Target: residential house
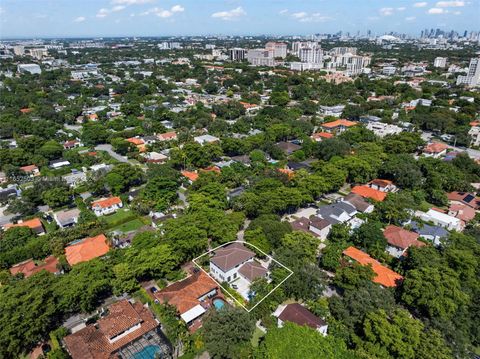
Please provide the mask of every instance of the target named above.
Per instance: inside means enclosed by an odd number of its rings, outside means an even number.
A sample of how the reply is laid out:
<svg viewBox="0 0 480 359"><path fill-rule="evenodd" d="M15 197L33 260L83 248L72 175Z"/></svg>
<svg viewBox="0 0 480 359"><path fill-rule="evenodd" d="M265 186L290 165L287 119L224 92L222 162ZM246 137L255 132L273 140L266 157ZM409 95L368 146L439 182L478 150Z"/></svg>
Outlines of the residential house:
<svg viewBox="0 0 480 359"><path fill-rule="evenodd" d="M32 231L38 235L44 235L45 231L42 223L40 219L38 218L33 218L33 219L22 221L21 219L18 223L14 224L5 224L3 227L4 230L7 230L11 228L20 227L27 227L31 229Z"/></svg>
<svg viewBox="0 0 480 359"><path fill-rule="evenodd" d="M365 200L362 196L359 195L354 193L350 193L341 200L344 202L346 202L353 206L357 211L358 212L365 213L369 213L373 212L374 208L374 205Z"/></svg>
<svg viewBox="0 0 480 359"><path fill-rule="evenodd" d="M155 292L154 297L161 303L167 303L175 307L181 318L187 324L192 332L201 326L201 316L207 311L211 304L210 299L220 295L219 289L217 283L201 270L194 270L187 278L172 284L159 291Z"/></svg>
<svg viewBox="0 0 480 359"><path fill-rule="evenodd" d="M305 307L298 303L293 303L286 305L281 305L277 308L273 314L277 319L277 323L278 327L282 328L285 322L289 322L294 323L300 326L307 326L312 328L316 330L326 337L327 334L328 326L326 322L322 319L318 317L311 312Z"/></svg>
<svg viewBox="0 0 480 359"><path fill-rule="evenodd" d="M324 122L321 126L324 131L330 133L341 133L352 127L357 125L359 123L357 122L351 121L344 119L340 119L331 122L325 123Z"/></svg>
<svg viewBox="0 0 480 359"><path fill-rule="evenodd" d="M436 246L440 245L442 240L448 238L449 232L445 228L438 226L421 223L413 221L409 223L411 230L419 234L419 236L431 242Z"/></svg>
<svg viewBox="0 0 480 359"><path fill-rule="evenodd" d="M246 166L250 166L251 165L251 161L249 156L247 155L237 155L239 156L235 156L231 157L232 161L243 164Z"/></svg>
<svg viewBox="0 0 480 359"><path fill-rule="evenodd" d="M136 353L145 348L150 348L149 352L152 358L155 353L159 353L161 358L169 357L170 347L163 338L159 328L160 324L147 307L138 302L133 302L126 300L122 300L109 306L106 315L97 320L96 324L90 324L74 333L69 335L64 338L65 348L73 359L83 359L88 358L103 359L136 357L131 354Z"/></svg>
<svg viewBox="0 0 480 359"><path fill-rule="evenodd" d="M37 166L35 165L30 165L21 167L20 166L20 170L31 177L40 175L40 172Z"/></svg>
<svg viewBox="0 0 480 359"><path fill-rule="evenodd" d="M80 211L77 207L72 209L55 212L53 216L55 220L60 228L64 228L71 227L78 223L78 220L80 216Z"/></svg>
<svg viewBox="0 0 480 359"><path fill-rule="evenodd" d="M186 179L187 177L188 182L191 184L197 180L199 176L199 174L195 171L189 171L183 170L182 172L181 170L182 177L183 175Z"/></svg>
<svg viewBox="0 0 480 359"><path fill-rule="evenodd" d="M43 270L45 270L51 273L56 274L60 273L59 267L59 263L58 259L53 256L49 256L42 261L34 261L33 259L29 259L25 261L18 263L14 265L10 268L10 272L12 275L16 275L20 273L26 278Z"/></svg>
<svg viewBox="0 0 480 359"><path fill-rule="evenodd" d="M50 161L49 166L50 168L55 169L61 168L67 166L69 166L71 163L67 160L61 159L56 160Z"/></svg>
<svg viewBox="0 0 480 359"><path fill-rule="evenodd" d="M381 122L368 122L366 126L367 129L371 131L377 136L382 137L382 138L388 135L393 135L401 133L403 130L402 128L396 125L388 124Z"/></svg>
<svg viewBox="0 0 480 359"><path fill-rule="evenodd" d="M375 179L371 181L366 185L369 187L382 192L396 192L398 189L393 183L392 181L384 179Z"/></svg>
<svg viewBox="0 0 480 359"><path fill-rule="evenodd" d="M152 136L146 135L148 136L143 136L142 138L144 142L144 144L149 145L151 145L157 142L158 141L158 137L156 136Z"/></svg>
<svg viewBox="0 0 480 359"><path fill-rule="evenodd" d="M328 218L326 219L315 216L312 216L309 221L307 218L308 223L308 227L303 231L308 231L310 232L322 240L326 239L331 229L333 224L339 223L340 222L332 218ZM297 230L303 230L305 223L306 222L302 220L298 220L294 222ZM293 229L293 222L292 227Z"/></svg>
<svg viewBox="0 0 480 359"><path fill-rule="evenodd" d="M474 193L462 192L451 192L447 194L448 201L449 200L452 204L459 203L464 204L476 210L480 209L480 197L477 197Z"/></svg>
<svg viewBox="0 0 480 359"><path fill-rule="evenodd" d="M158 140L163 142L164 141L178 140L177 139L177 135L175 131L171 131L169 132L168 132L160 134L157 135Z"/></svg>
<svg viewBox="0 0 480 359"><path fill-rule="evenodd" d="M209 143L216 143L220 141L221 140L217 137L207 134L206 135L202 135L200 136L194 137L194 141L202 145Z"/></svg>
<svg viewBox="0 0 480 359"><path fill-rule="evenodd" d="M255 256L254 252L246 248L243 244L235 242L217 249L214 254L210 259L210 274L220 282L231 282L238 278L238 272L242 265L253 260Z"/></svg>
<svg viewBox="0 0 480 359"><path fill-rule="evenodd" d="M458 218L464 222L465 223L467 223L474 219L476 215L476 210L471 207L462 203L453 203L455 204L451 204L448 211L448 215Z"/></svg>
<svg viewBox="0 0 480 359"><path fill-rule="evenodd" d="M372 258L366 253L356 248L351 246L344 250L343 253L348 258L352 259L362 265L370 265L375 275L374 279L373 277L373 282L377 283L385 287L396 287L403 279L403 277L389 268L381 264L376 260Z"/></svg>
<svg viewBox="0 0 480 359"><path fill-rule="evenodd" d="M145 144L144 140L138 137L134 137L130 138L127 138L126 141L136 146L140 153L141 152L145 152L146 148L145 149Z"/></svg>
<svg viewBox="0 0 480 359"><path fill-rule="evenodd" d="M417 211L416 216L423 220L427 222L431 222L436 225L440 226L448 230L462 231L464 227L464 222L458 218L451 216L447 214L434 209L431 209L426 212Z"/></svg>
<svg viewBox="0 0 480 359"><path fill-rule="evenodd" d="M299 145L291 142L287 142L283 141L276 144L277 149L278 148L287 155L290 155L296 151L301 149L302 147Z"/></svg>
<svg viewBox="0 0 480 359"><path fill-rule="evenodd" d="M168 160L168 156L166 156L160 153L156 152L152 151L154 152L150 152L141 154L142 157L145 158L145 159L147 163L151 163L160 164L165 162Z"/></svg>
<svg viewBox="0 0 480 359"><path fill-rule="evenodd" d="M91 203L91 207L97 217L98 216L107 215L115 212L119 209L123 207L123 205L122 200L118 197L111 197L109 198L103 198L99 200L97 200Z"/></svg>
<svg viewBox="0 0 480 359"><path fill-rule="evenodd" d="M325 132L316 132L318 133L314 133L309 137L312 139L317 142L320 142L326 139L329 139L334 137L335 136L331 133Z"/></svg>
<svg viewBox="0 0 480 359"><path fill-rule="evenodd" d="M439 158L446 155L448 147L446 144L437 142L433 142L431 143L430 143L424 148L423 153L425 157L428 157Z"/></svg>
<svg viewBox="0 0 480 359"><path fill-rule="evenodd" d="M377 190L366 185L363 185L359 186L354 186L351 192L355 194L359 195L364 198L368 198L379 202L383 202L387 195L387 193Z"/></svg>
<svg viewBox="0 0 480 359"><path fill-rule="evenodd" d="M14 198L19 196L21 192L19 188L16 184L9 186L5 188L0 188L0 203L4 203L8 201L9 199Z"/></svg>
<svg viewBox="0 0 480 359"><path fill-rule="evenodd" d="M420 247L425 246L425 243L418 240L419 235L417 233L409 231L397 226L393 225L388 225L383 232L384 237L386 238L388 244L386 250L390 255L396 258L399 258L405 255L407 250L411 246Z"/></svg>
<svg viewBox="0 0 480 359"><path fill-rule="evenodd" d="M343 201L331 204L320 207L317 211L317 216L318 216L324 219L328 219L332 218L339 222L343 223L348 222L351 218L357 214L357 211L354 206L347 202L341 202Z"/></svg>
<svg viewBox="0 0 480 359"><path fill-rule="evenodd" d="M64 142L63 146L65 150L71 149L79 147L83 146L82 145L82 143L77 139L73 140L71 140Z"/></svg>
<svg viewBox="0 0 480 359"><path fill-rule="evenodd" d="M86 182L87 178L87 174L85 172L76 170L77 169L72 169L70 174L63 175L62 178L69 186L74 188L80 184L81 183Z"/></svg>
<svg viewBox="0 0 480 359"><path fill-rule="evenodd" d="M68 263L72 266L79 263L84 262L100 257L104 255L109 251L110 247L107 239L103 233L94 237L86 238L82 240L74 242L65 248L65 255Z"/></svg>

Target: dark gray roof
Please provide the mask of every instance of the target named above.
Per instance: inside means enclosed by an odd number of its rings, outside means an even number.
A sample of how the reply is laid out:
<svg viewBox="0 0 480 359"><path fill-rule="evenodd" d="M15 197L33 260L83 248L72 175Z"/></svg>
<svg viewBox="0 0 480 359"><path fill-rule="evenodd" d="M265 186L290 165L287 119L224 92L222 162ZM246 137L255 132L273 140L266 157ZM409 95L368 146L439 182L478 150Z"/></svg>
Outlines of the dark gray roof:
<svg viewBox="0 0 480 359"><path fill-rule="evenodd" d="M420 223L412 221L410 224L412 228L412 232L413 231L417 233L421 236L429 236L445 238L448 237L449 233L446 229L442 228L442 227L425 224Z"/></svg>
<svg viewBox="0 0 480 359"><path fill-rule="evenodd" d="M326 219L332 216L338 217L342 215L342 213L346 212L350 216L354 214L356 211L355 207L350 204L346 202L340 202L336 203L320 207L317 211L317 214L323 218Z"/></svg>

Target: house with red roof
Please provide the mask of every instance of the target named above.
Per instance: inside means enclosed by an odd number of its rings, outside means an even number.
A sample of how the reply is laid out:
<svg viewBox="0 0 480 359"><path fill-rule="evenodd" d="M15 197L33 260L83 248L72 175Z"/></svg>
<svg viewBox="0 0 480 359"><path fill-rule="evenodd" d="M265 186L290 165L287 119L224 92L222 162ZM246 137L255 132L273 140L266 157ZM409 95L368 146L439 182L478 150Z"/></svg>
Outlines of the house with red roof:
<svg viewBox="0 0 480 359"><path fill-rule="evenodd" d="M446 144L438 142L433 142L428 144L426 144L428 145L424 148L423 153L425 157L429 157L438 158L446 155L448 147Z"/></svg>
<svg viewBox="0 0 480 359"><path fill-rule="evenodd" d="M191 184L197 180L199 176L199 174L195 171L191 171L183 170L182 172L181 170L182 177L183 175L186 179L187 177L188 182Z"/></svg>
<svg viewBox="0 0 480 359"><path fill-rule="evenodd" d="M177 140L177 135L175 131L169 131L171 132L161 133L163 134L158 134L157 137L159 140L160 141L166 141Z"/></svg>
<svg viewBox="0 0 480 359"><path fill-rule="evenodd" d="M392 257L399 258L405 255L407 250L410 246L421 247L426 245L425 243L418 240L419 234L409 231L394 225L390 225L385 228L383 234L387 241L388 245L386 250Z"/></svg>
<svg viewBox="0 0 480 359"><path fill-rule="evenodd" d="M396 287L403 279L403 277L389 268L381 264L376 260L371 257L366 253L352 246L343 251L343 255L357 262L362 265L370 265L375 275L374 279L373 277L373 282L377 283L385 287Z"/></svg>
<svg viewBox="0 0 480 359"><path fill-rule="evenodd" d="M51 273L56 274L60 273L59 267L59 263L58 259L53 256L49 256L42 261L34 261L33 259L29 259L25 261L18 263L14 265L10 268L10 272L12 275L23 274L25 278L27 278L43 270L45 270Z"/></svg>
<svg viewBox="0 0 480 359"><path fill-rule="evenodd" d="M461 203L454 203L452 204L451 204L448 211L448 215L458 218L464 222L466 223L474 219L476 215L476 213L475 209L465 204Z"/></svg>
<svg viewBox="0 0 480 359"><path fill-rule="evenodd" d="M107 238L103 233L94 237L86 238L80 241L74 242L65 248L65 255L68 263L72 266L79 263L84 262L100 257L104 255L109 251L110 247Z"/></svg>
<svg viewBox="0 0 480 359"><path fill-rule="evenodd" d="M175 307L180 317L193 332L201 326L201 317L211 306L211 299L222 295L216 282L201 270L199 271L194 271L191 275L184 279L174 283L154 293L154 297L161 303L167 303Z"/></svg>
<svg viewBox="0 0 480 359"><path fill-rule="evenodd" d="M355 194L359 195L364 198L368 198L378 202L380 202L384 201L387 195L387 193L370 187L366 185L363 185L359 186L354 186L351 192Z"/></svg>
<svg viewBox="0 0 480 359"><path fill-rule="evenodd" d="M467 192L451 192L447 194L447 197L451 204L464 204L476 210L480 209L480 197L476 196L476 194Z"/></svg>
<svg viewBox="0 0 480 359"><path fill-rule="evenodd" d="M358 122L346 120L347 119L340 119L331 122L325 123L324 122L321 126L324 131L330 133L341 133L352 127L357 125L359 123Z"/></svg>
<svg viewBox="0 0 480 359"><path fill-rule="evenodd" d="M110 214L115 212L119 209L123 207L123 203L120 197L114 196L116 197L103 198L95 201L91 203L91 208L94 212L96 216L101 216Z"/></svg>
<svg viewBox="0 0 480 359"><path fill-rule="evenodd" d="M35 165L30 165L26 166L20 167L20 170L31 177L40 175L40 172L37 166Z"/></svg>
<svg viewBox="0 0 480 359"><path fill-rule="evenodd" d="M369 187L382 192L396 192L398 189L393 183L392 181L384 179L375 179L371 181L366 185Z"/></svg>
<svg viewBox="0 0 480 359"><path fill-rule="evenodd" d="M83 146L82 145L82 143L77 139L73 140L71 140L64 142L63 146L66 150L75 148Z"/></svg>
<svg viewBox="0 0 480 359"><path fill-rule="evenodd" d="M20 220L18 223L14 224L8 223L10 224L5 224L3 227L4 230L7 230L11 228L20 227L26 227L30 228L33 232L40 236L45 234L45 230L41 221L39 218L32 218L34 219L24 220L26 221Z"/></svg>
<svg viewBox="0 0 480 359"><path fill-rule="evenodd" d="M303 306L298 303L292 303L285 305L281 305L277 308L273 314L273 316L277 317L277 323L278 327L282 328L285 322L290 322L296 324L300 326L307 326L311 328L316 330L325 336L327 335L328 325L324 320L318 317Z"/></svg>
<svg viewBox="0 0 480 359"><path fill-rule="evenodd" d="M312 139L317 142L320 142L326 139L333 138L334 136L334 134L326 132L316 132L318 133L314 133L309 137Z"/></svg>
<svg viewBox="0 0 480 359"><path fill-rule="evenodd" d="M108 307L107 314L99 319L94 324L90 324L64 338L65 348L73 359L108 359L134 357L131 353L137 353L146 347L152 348L149 352L152 358L157 352L170 358L170 348L160 332L160 322L156 319L148 308L139 302L123 300L113 304Z"/></svg>

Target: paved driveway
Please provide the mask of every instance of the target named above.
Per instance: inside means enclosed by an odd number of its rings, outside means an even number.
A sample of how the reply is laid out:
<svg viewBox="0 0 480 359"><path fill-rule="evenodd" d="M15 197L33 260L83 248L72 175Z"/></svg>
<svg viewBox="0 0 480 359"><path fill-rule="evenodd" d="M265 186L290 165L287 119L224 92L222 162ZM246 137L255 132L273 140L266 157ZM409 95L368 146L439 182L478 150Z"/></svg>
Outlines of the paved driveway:
<svg viewBox="0 0 480 359"><path fill-rule="evenodd" d="M120 162L128 163L129 162L127 158L115 152L110 144L103 144L95 146L95 149L99 151L106 151L109 155L115 159Z"/></svg>

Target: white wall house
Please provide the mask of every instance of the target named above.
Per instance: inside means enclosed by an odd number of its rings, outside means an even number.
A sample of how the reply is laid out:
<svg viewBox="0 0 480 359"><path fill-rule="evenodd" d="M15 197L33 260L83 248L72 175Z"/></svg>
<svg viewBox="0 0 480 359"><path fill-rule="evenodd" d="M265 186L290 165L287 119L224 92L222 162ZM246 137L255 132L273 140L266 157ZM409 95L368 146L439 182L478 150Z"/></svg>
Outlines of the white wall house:
<svg viewBox="0 0 480 359"><path fill-rule="evenodd" d="M431 209L427 212L416 211L416 215L422 220L427 222L431 222L448 230L462 231L464 228L464 223L460 219L438 211Z"/></svg>
<svg viewBox="0 0 480 359"><path fill-rule="evenodd" d="M231 282L239 278L238 272L242 265L253 260L255 256L255 253L249 250L240 243L233 243L216 250L214 256L210 258L210 274L221 283L222 282Z"/></svg>
<svg viewBox="0 0 480 359"><path fill-rule="evenodd" d="M92 203L91 207L97 217L98 216L107 215L115 212L119 209L123 207L123 203L119 197L111 197L92 202Z"/></svg>

